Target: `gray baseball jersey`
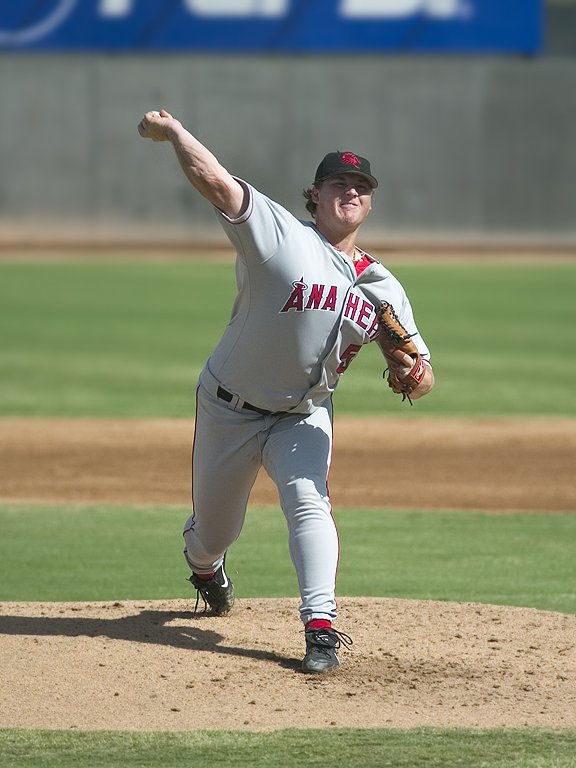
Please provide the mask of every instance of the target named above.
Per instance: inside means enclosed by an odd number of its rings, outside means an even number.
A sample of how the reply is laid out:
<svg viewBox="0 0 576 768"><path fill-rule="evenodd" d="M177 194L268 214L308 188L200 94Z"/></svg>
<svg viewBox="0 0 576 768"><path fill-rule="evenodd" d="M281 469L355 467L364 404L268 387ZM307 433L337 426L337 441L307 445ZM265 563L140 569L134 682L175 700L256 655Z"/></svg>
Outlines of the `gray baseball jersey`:
<svg viewBox="0 0 576 768"><path fill-rule="evenodd" d="M377 337L376 306L383 300L390 302L424 358L429 358L429 352L416 327L409 301L400 283L384 266L373 260L358 276L351 260L327 241L311 222L301 222L281 206L246 184L250 194L246 212L235 221L219 213L225 232L237 250L236 272L238 292L229 325L208 363L208 370L226 389L258 407L272 411L308 413L333 393L339 379L361 347Z"/></svg>
<svg viewBox="0 0 576 768"><path fill-rule="evenodd" d="M425 359L429 352L415 325L410 304L400 283L388 270L365 253L359 267L329 243L311 222L304 222L242 181L249 195L246 212L234 221L218 212L222 225L237 251L236 272L238 292L228 326L199 377L193 459L193 513L185 524L186 561L195 573L211 573L221 565L223 555L241 532L250 492L259 470L263 466L276 484L282 509L288 524L290 553L296 570L301 598L300 615L304 621L336 618L335 583L339 546L326 481L332 454L332 394L340 378L363 345L377 337L376 307L383 299L391 303Z"/></svg>

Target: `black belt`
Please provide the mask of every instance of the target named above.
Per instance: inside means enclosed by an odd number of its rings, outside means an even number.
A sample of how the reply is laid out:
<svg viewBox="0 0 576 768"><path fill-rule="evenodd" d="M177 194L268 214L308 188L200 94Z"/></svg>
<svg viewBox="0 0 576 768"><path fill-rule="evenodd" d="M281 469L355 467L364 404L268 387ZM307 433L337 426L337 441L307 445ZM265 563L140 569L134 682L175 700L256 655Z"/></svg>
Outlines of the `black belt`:
<svg viewBox="0 0 576 768"><path fill-rule="evenodd" d="M244 401L242 405L242 408L258 413L262 415L269 415L274 412L268 410L262 409L249 403ZM226 390L219 386L218 385L217 393L217 397L227 402L232 402L234 396Z"/></svg>

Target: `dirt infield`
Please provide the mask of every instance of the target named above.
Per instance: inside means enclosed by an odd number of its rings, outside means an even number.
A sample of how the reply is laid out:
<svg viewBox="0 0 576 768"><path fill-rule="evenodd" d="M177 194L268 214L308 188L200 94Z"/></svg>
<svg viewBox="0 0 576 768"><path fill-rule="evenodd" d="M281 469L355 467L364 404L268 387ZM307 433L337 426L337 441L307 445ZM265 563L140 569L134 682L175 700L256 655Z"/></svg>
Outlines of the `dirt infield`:
<svg viewBox="0 0 576 768"><path fill-rule="evenodd" d="M208 728L262 730L291 727L529 726L576 727L576 616L525 609L469 604L340 597L339 627L353 635L354 647L342 653L343 665L337 673L318 679L302 675L298 669L304 643L294 600L246 600L241 598L230 617L193 616L191 601L169 601L77 604L0 603L0 685L4 693L0 727L165 730ZM500 513L526 509L537 513L576 512L576 420L354 420L341 418L336 421L331 489L334 505L435 509L477 509ZM189 421L73 421L0 419L0 502L88 502L189 504L190 448L194 424ZM251 502L276 504L276 495L268 479L260 477Z"/></svg>
<svg viewBox="0 0 576 768"><path fill-rule="evenodd" d="M330 488L334 506L445 509L576 511L576 420L548 419L417 420L397 418L379 419L336 418L333 465L330 475ZM0 500L27 500L45 502L85 502L190 504L190 458L194 422L185 420L147 420L141 421L0 419ZM277 494L266 474L260 474L251 498L253 504L277 504Z"/></svg>

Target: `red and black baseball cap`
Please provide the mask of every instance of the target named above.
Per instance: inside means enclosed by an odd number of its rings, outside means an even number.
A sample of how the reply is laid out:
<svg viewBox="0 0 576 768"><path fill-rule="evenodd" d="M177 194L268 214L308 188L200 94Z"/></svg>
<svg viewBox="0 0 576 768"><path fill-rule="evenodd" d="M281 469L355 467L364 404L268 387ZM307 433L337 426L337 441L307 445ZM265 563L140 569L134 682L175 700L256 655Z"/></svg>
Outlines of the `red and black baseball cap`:
<svg viewBox="0 0 576 768"><path fill-rule="evenodd" d="M378 187L378 181L371 173L370 163L366 158L362 157L351 151L335 151L327 154L318 167L315 177L314 184L318 183L332 176L339 175L345 173L355 173L364 177L368 180L373 188Z"/></svg>

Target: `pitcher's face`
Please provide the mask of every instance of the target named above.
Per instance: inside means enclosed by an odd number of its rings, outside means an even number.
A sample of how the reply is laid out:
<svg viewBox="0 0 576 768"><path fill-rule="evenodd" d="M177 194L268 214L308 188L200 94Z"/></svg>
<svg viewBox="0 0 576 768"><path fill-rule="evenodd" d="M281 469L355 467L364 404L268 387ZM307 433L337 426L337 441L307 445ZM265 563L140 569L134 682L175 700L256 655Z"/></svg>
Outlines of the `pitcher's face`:
<svg viewBox="0 0 576 768"><path fill-rule="evenodd" d="M365 177L351 172L330 177L313 189L312 198L317 205L316 214L317 223L330 229L347 230L352 231L358 228L366 218L371 209L372 194L373 190L371 185Z"/></svg>

